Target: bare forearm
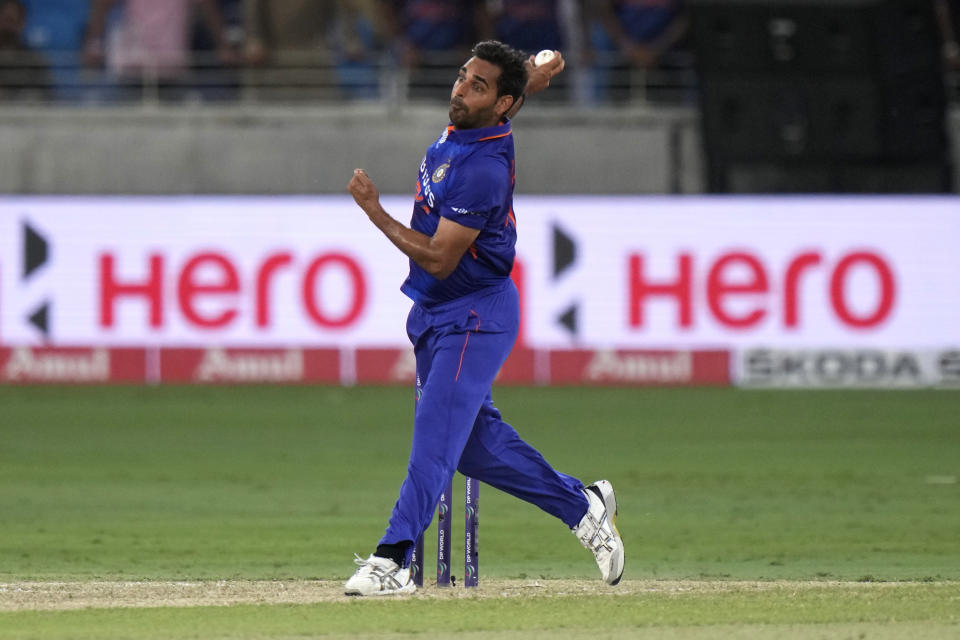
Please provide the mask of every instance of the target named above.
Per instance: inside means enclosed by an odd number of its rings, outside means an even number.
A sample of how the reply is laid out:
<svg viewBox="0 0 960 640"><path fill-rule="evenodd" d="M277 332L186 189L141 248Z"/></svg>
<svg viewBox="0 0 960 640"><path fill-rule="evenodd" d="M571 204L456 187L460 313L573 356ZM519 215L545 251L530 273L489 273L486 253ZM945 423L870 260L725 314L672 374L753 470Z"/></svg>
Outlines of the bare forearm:
<svg viewBox="0 0 960 640"><path fill-rule="evenodd" d="M463 226L442 217L438 219L437 228L433 235L429 236L414 230L398 222L387 213L380 204L379 191L364 169L357 168L348 185L348 190L353 196L355 201L374 224L398 249L428 273L439 279L444 279L454 271L465 253L479 234L479 229Z"/></svg>
<svg viewBox="0 0 960 640"><path fill-rule="evenodd" d="M444 277L450 273L444 273L444 266L441 260L442 252L433 246L432 237L416 231L405 226L392 217L378 203L374 206L364 207L365 212L370 220L387 238L395 246L408 257L429 273L437 277Z"/></svg>
<svg viewBox="0 0 960 640"><path fill-rule="evenodd" d="M519 97L505 114L509 118L513 118L526 102L527 97L545 89L549 86L552 78L564 70L565 62L560 52L556 52L555 58L537 67L534 63L534 56L530 56L526 62L528 78L523 94Z"/></svg>
<svg viewBox="0 0 960 640"><path fill-rule="evenodd" d="M505 114L508 119L513 119L519 111L523 104L526 100L526 95L524 94L519 97L514 103L512 107Z"/></svg>

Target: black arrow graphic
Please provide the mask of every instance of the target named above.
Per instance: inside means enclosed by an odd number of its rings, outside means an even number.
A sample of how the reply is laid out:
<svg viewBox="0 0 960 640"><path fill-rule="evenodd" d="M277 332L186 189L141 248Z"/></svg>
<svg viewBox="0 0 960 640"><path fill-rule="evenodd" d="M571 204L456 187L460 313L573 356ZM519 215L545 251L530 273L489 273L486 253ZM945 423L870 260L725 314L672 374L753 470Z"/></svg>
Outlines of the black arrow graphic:
<svg viewBox="0 0 960 640"><path fill-rule="evenodd" d="M558 278L560 274L572 265L576 258L576 249L574 240L554 223L552 228L553 232L553 279Z"/></svg>
<svg viewBox="0 0 960 640"><path fill-rule="evenodd" d="M23 279L26 280L34 272L46 262L48 258L48 241L42 236L26 222L23 223L24 253L24 265Z"/></svg>
<svg viewBox="0 0 960 640"><path fill-rule="evenodd" d="M49 316L50 302L45 302L27 318L30 323L41 331L45 337L49 337Z"/></svg>
<svg viewBox="0 0 960 640"><path fill-rule="evenodd" d="M575 337L578 333L578 317L579 303L574 303L556 319L564 327Z"/></svg>

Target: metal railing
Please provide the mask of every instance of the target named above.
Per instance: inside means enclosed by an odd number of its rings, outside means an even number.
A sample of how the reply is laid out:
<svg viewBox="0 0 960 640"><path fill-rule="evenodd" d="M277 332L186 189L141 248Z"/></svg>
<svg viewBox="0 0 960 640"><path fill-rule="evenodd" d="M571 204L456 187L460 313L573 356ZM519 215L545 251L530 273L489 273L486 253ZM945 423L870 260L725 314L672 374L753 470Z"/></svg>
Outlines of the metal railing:
<svg viewBox="0 0 960 640"><path fill-rule="evenodd" d="M359 61L343 60L326 51L288 51L276 53L268 66L234 66L222 64L213 54L194 53L190 66L173 74L146 68L122 75L83 66L80 56L71 52L57 53L52 64L38 67L35 56L0 58L0 104L49 102L78 105L235 103L246 104L321 104L376 100L389 106L447 98L462 60L459 55L434 54L414 69L398 65L390 55L381 54ZM566 72L557 79L545 98L555 103L587 105L599 104L636 105L659 101L679 103L691 101L697 84L690 56L675 56L665 68L648 70L629 68L613 58L601 59L591 68L569 64Z"/></svg>
<svg viewBox="0 0 960 640"><path fill-rule="evenodd" d="M380 54L361 61L345 61L326 51L289 51L277 53L268 66L225 66L214 55L195 52L190 66L175 74L165 74L149 67L127 75L117 75L105 70L84 67L78 53L62 52L52 56L53 64L38 67L35 56L18 57L7 54L0 55L0 105L50 103L92 106L121 104L164 105L209 103L317 105L361 101L377 102L389 106L447 99L461 57L436 53L413 70L396 64L389 55ZM591 66L571 64L541 99L560 105L629 107L656 104L695 105L698 84L692 54L679 52L666 58L661 68L643 69L623 64L619 57L598 55ZM952 104L960 105L960 68L947 71L945 81Z"/></svg>

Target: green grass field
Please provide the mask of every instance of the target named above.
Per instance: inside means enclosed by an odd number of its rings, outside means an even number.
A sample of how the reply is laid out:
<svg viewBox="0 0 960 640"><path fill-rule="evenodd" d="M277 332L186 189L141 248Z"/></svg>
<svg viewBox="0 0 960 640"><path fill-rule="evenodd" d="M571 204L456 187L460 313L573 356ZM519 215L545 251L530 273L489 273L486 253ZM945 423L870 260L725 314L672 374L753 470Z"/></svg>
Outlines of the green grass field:
<svg viewBox="0 0 960 640"><path fill-rule="evenodd" d="M457 629L479 637L547 637L587 628L594 637L621 636L628 630L655 629L660 637L808 637L814 628L821 637L959 637L960 620L960 393L944 391L774 391L503 388L494 397L507 419L559 469L588 481L608 477L617 489L627 560L624 590L575 595L548 589L546 597L502 598L457 593L457 598L416 597L386 602L348 601L227 607L91 609L64 611L9 610L10 586L53 581L340 581L352 573L353 552L366 556L380 537L406 466L413 392L396 388L198 387L0 387L0 638L90 637L209 638L351 637ZM597 567L564 526L531 506L483 486L480 536L481 580L541 581L596 579ZM757 581L777 588L738 588Z"/></svg>

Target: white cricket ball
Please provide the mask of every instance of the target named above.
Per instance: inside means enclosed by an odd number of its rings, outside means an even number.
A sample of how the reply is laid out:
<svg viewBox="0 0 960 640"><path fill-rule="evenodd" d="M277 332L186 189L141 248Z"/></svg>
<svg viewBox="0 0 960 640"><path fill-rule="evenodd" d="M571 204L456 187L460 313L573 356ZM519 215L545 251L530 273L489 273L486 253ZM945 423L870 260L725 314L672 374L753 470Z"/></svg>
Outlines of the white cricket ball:
<svg viewBox="0 0 960 640"><path fill-rule="evenodd" d="M545 49L536 54L534 62L534 66L540 66L552 60L555 56L554 51Z"/></svg>

